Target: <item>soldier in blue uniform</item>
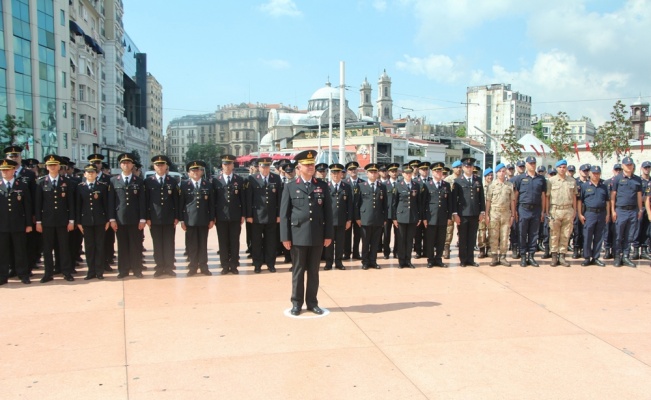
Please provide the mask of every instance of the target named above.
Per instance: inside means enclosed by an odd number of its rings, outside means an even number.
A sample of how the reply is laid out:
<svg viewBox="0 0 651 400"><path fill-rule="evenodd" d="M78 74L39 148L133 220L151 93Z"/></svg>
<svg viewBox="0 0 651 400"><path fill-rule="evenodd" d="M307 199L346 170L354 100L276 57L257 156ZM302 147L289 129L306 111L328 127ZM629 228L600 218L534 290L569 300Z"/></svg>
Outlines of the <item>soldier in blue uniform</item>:
<svg viewBox="0 0 651 400"><path fill-rule="evenodd" d="M247 222L251 223L251 234L253 245L251 251L252 259L255 273L260 273L262 264L266 264L270 272L276 272L275 266L276 256L276 244L279 240L277 234L278 229L281 194L280 190L281 186L280 177L270 172L271 157L263 157L258 159L259 174L249 175L246 193L246 214Z"/></svg>
<svg viewBox="0 0 651 400"><path fill-rule="evenodd" d="M514 183L516 198L516 203L518 207L516 214L516 218L518 222L520 237L520 248L523 254L520 263L521 267L531 266L538 267L538 263L534 260L534 254L536 250L536 246L539 227L545 217L543 210L545 210L547 198L546 193L547 189L546 180L535 172L536 168L536 158L530 155L526 160L527 173L517 176Z"/></svg>
<svg viewBox="0 0 651 400"><path fill-rule="evenodd" d="M455 223L459 226L459 256L461 267L470 266L478 267L479 265L474 260L474 249L476 244L479 222L484 220L485 216L485 204L484 189L480 178L473 175L473 165L476 159L468 157L461 160L463 172L455 181L452 189L454 200L452 208L452 212Z"/></svg>
<svg viewBox="0 0 651 400"><path fill-rule="evenodd" d="M538 236L537 247L537 251L545 252L544 242L549 242L549 218L545 218L545 220L540 224ZM536 172L544 178L547 179L547 170L545 166L542 165L537 167Z"/></svg>
<svg viewBox="0 0 651 400"><path fill-rule="evenodd" d="M646 209L642 216L639 220L638 235L632 243L633 251L631 255L631 260L636 260L641 259L651 260L651 257L648 252L648 237L647 232L649 228L649 221L646 214ZM642 188L643 204L645 204L650 191L649 184L651 184L650 176L651 170L651 162L645 160L641 165L641 171L640 176L642 183Z"/></svg>
<svg viewBox="0 0 651 400"><path fill-rule="evenodd" d="M378 181L378 165L374 163L368 163L365 168L367 172L368 181L359 185L359 199L357 205L354 206L355 219L356 223L360 228L362 236L362 269L366 269L370 268L381 269L377 262L377 255L384 223L386 222L387 206L387 196L386 187Z"/></svg>
<svg viewBox="0 0 651 400"><path fill-rule="evenodd" d="M544 222L545 230L545 234L542 240L543 252L541 259L548 259L552 257L550 251L550 246L549 242L550 238L549 229L549 224L550 220L548 215ZM548 172L548 179L553 177L557 175L557 171L556 168L550 168Z"/></svg>
<svg viewBox="0 0 651 400"><path fill-rule="evenodd" d="M614 222L611 213L611 218L609 222L606 223L604 238L604 242L605 252L604 259L608 260L614 258L613 247L615 236L615 222ZM622 169L621 164L618 163L613 166L612 176L604 182L608 189L609 193L609 198L612 191L612 183L614 179L617 175L621 175Z"/></svg>
<svg viewBox="0 0 651 400"><path fill-rule="evenodd" d="M52 281L55 267L53 256L53 251L57 259L57 263L66 281L75 281L72 275L74 267L71 257L69 241L69 232L74 231L75 221L74 193L72 182L58 173L62 162L61 157L54 155L45 157L44 163L49 173L44 177L39 178L36 189L35 204L36 230L42 234L43 240L44 267L45 271L40 283Z"/></svg>
<svg viewBox="0 0 651 400"><path fill-rule="evenodd" d="M584 242L583 233L583 226L581 222L578 217L578 212L574 221L574 225L572 235L572 242L573 252L572 259L579 259L582 253L582 247ZM591 168L591 164L582 164L579 169L579 176L576 181L579 192L583 184L589 182L589 175Z"/></svg>
<svg viewBox="0 0 651 400"><path fill-rule="evenodd" d="M412 249L414 237L417 228L425 219L424 209L425 191L418 183L412 180L413 166L406 163L403 167L403 180L397 184L393 194L392 213L394 227L398 230L397 243L397 249L399 264L399 268L409 267L410 268L416 268L411 262Z"/></svg>
<svg viewBox="0 0 651 400"><path fill-rule="evenodd" d="M642 200L642 183L640 177L634 174L635 165L631 157L625 157L622 161L623 174L615 177L612 182L611 195L611 214L616 226L616 232L614 244L614 266L619 268L622 264L631 267L637 267L630 259L630 244L636 238L637 234L638 221L642 216L644 210Z"/></svg>
<svg viewBox="0 0 651 400"><path fill-rule="evenodd" d="M580 190L580 195L577 206L580 221L583 226L584 232L583 256L584 260L581 266L597 265L604 268L605 264L598 258L600 257L606 223L610 220L610 215L611 209L610 204L609 189L601 178L601 167L592 165L590 173L590 180L583 185Z"/></svg>
<svg viewBox="0 0 651 400"><path fill-rule="evenodd" d="M436 162L431 165L432 175L432 179L424 183L425 195L424 206L426 233L426 243L425 248L428 262L427 267L431 268L435 266L446 268L447 264L443 263L442 256L444 248L447 225L452 216L453 200L452 189L449 183L444 181L443 176L443 170L446 165L442 162Z"/></svg>
<svg viewBox="0 0 651 400"><path fill-rule="evenodd" d="M235 159L234 155L227 154L222 156L222 172L211 181L214 192L216 225L219 247L219 256L223 274L231 273L238 274L241 225L244 223L245 213L245 183L243 178L233 172Z"/></svg>
<svg viewBox="0 0 651 400"><path fill-rule="evenodd" d="M347 231L345 235L345 241L346 241L343 259L348 261L351 257L351 251L352 253L352 258L355 259L361 260L361 256L359 252L361 237L361 229L357 224L353 224L352 229ZM353 193L353 204L359 204L359 186L366 181L357 177L358 175L357 171L360 164L353 160L345 165L348 176L345 180L346 183L351 186Z"/></svg>
<svg viewBox="0 0 651 400"><path fill-rule="evenodd" d="M112 202L111 187L104 182L97 181L97 167L93 163L84 167L84 173L85 181L78 185L75 198L76 214L75 221L84 237L85 253L88 270L85 280L95 279L104 279L105 263L104 251L105 247L105 234L109 227L109 212L113 207Z"/></svg>
<svg viewBox="0 0 651 400"><path fill-rule="evenodd" d="M176 276L174 261L175 237L176 227L180 218L180 191L178 182L173 178L169 176L168 171L171 161L167 156L161 154L151 158L155 173L144 180L146 196L146 220L152 238L155 267L154 277L159 277L165 275Z"/></svg>
<svg viewBox="0 0 651 400"><path fill-rule="evenodd" d="M331 245L325 248L325 258L326 264L323 270L331 270L333 266L337 269L341 270L345 270L343 263L343 257L345 237L345 232L351 228L354 215L352 188L342 180L343 177L344 165L336 163L329 166L330 174L329 190L332 197L331 201L333 218L333 240Z"/></svg>
<svg viewBox="0 0 651 400"><path fill-rule="evenodd" d="M317 154L315 150L307 150L297 154L294 158L298 163L299 177L285 185L282 195L280 212L281 218L280 234L284 247L292 251L292 294L291 299L292 305L291 314L296 316L300 314L304 301L308 310L316 314L322 314L323 310L318 306L319 266L323 246L328 247L331 243L333 235L331 198L327 184L314 179L314 165ZM307 287L305 291L304 280L307 271Z"/></svg>
<svg viewBox="0 0 651 400"><path fill-rule="evenodd" d="M398 163L390 163L387 167L389 178L386 183L387 191L387 219L384 225L384 236L383 247L384 259L389 259L391 252L396 259L397 255L397 230L393 224L393 218L392 209L394 189L399 182L398 179L398 170L400 166ZM391 240L393 236L393 250L391 247Z"/></svg>
<svg viewBox="0 0 651 400"><path fill-rule="evenodd" d="M208 265L207 245L209 233L215 223L215 203L213 199L213 192L210 182L202 178L206 163L197 160L186 163L186 169L189 175L189 179L181 183L179 203L181 227L185 232L185 240L188 251L188 277L196 275L199 269L202 275L211 276Z"/></svg>
<svg viewBox="0 0 651 400"><path fill-rule="evenodd" d="M516 217L513 222L510 233L510 238L512 253L512 258L517 259L521 259L520 236L519 224ZM514 186L518 177L525 174L525 160L518 160L516 163L517 170L514 174L509 180Z"/></svg>

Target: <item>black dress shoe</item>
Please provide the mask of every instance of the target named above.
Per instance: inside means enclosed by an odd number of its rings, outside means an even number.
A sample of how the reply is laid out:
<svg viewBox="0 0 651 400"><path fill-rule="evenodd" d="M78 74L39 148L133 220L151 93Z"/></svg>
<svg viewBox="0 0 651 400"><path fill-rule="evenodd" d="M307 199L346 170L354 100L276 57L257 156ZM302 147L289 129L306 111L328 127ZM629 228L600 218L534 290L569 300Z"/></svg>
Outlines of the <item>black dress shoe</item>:
<svg viewBox="0 0 651 400"><path fill-rule="evenodd" d="M74 277L72 275L68 274L64 274L63 276L64 280L69 281L67 282L71 282L74 281Z"/></svg>
<svg viewBox="0 0 651 400"><path fill-rule="evenodd" d="M366 270L370 267L368 265L364 264L363 266L362 264L362 269L365 270Z"/></svg>
<svg viewBox="0 0 651 400"><path fill-rule="evenodd" d="M325 265L324 270L328 271L326 270L332 270L332 266L326 266Z"/></svg>
<svg viewBox="0 0 651 400"><path fill-rule="evenodd" d="M414 255L414 259L420 259L421 257L421 255L417 253Z"/></svg>
<svg viewBox="0 0 651 400"><path fill-rule="evenodd" d="M134 273L134 276L137 278L142 278L145 276L141 273L143 272L138 272Z"/></svg>
<svg viewBox="0 0 651 400"><path fill-rule="evenodd" d="M427 266L427 268L433 268L434 266L434 264L432 263L428 263Z"/></svg>
<svg viewBox="0 0 651 400"><path fill-rule="evenodd" d="M404 268L405 266L401 264L397 267L400 269Z"/></svg>
<svg viewBox="0 0 651 400"><path fill-rule="evenodd" d="M3 285L7 284L8 282L8 280L6 279L0 279L0 286Z"/></svg>
<svg viewBox="0 0 651 400"><path fill-rule="evenodd" d="M353 259L357 260L361 260L363 258L358 254L354 255L353 254Z"/></svg>
<svg viewBox="0 0 651 400"><path fill-rule="evenodd" d="M261 273L261 267L259 266L254 266L254 273Z"/></svg>
<svg viewBox="0 0 651 400"><path fill-rule="evenodd" d="M276 272L276 270L275 266L269 266L268 268L269 272L274 273Z"/></svg>
<svg viewBox="0 0 651 400"><path fill-rule="evenodd" d="M478 267L479 267L479 264L475 262L467 264L467 266Z"/></svg>
<svg viewBox="0 0 651 400"><path fill-rule="evenodd" d="M110 265L106 265L104 268L104 271L109 272L113 272L114 270Z"/></svg>
<svg viewBox="0 0 651 400"><path fill-rule="evenodd" d="M128 276L128 273L119 273L117 276L118 279L122 279Z"/></svg>
<svg viewBox="0 0 651 400"><path fill-rule="evenodd" d="M201 274L205 275L206 276L212 276L212 272L207 269L203 269L205 270L201 270Z"/></svg>
<svg viewBox="0 0 651 400"><path fill-rule="evenodd" d="M228 274L229 270L230 269L224 268L222 268L221 273L221 275L225 275Z"/></svg>
<svg viewBox="0 0 651 400"><path fill-rule="evenodd" d="M415 269L416 268L410 261L406 266L412 269Z"/></svg>
<svg viewBox="0 0 651 400"><path fill-rule="evenodd" d="M230 269L230 271L231 273L236 275L240 273L239 272L237 268L237 267Z"/></svg>
<svg viewBox="0 0 651 400"><path fill-rule="evenodd" d="M102 275L95 277L99 280L103 280L106 278Z"/></svg>
<svg viewBox="0 0 651 400"><path fill-rule="evenodd" d="M189 270L186 276L189 277L195 276L197 273L197 271L195 270ZM158 277L157 276L156 274L160 273L157 271L154 275L154 277ZM163 274L162 271L158 276L159 276Z"/></svg>
<svg viewBox="0 0 651 400"><path fill-rule="evenodd" d="M46 275L41 278L40 283L45 283L49 282L53 280L53 277L51 276Z"/></svg>
<svg viewBox="0 0 651 400"><path fill-rule="evenodd" d="M585 266L584 267L592 265L591 264L590 259L585 259L581 264L581 266Z"/></svg>
<svg viewBox="0 0 651 400"><path fill-rule="evenodd" d="M95 279L97 276L94 274L90 275L86 275L88 276L84 277L84 280L88 280Z"/></svg>
<svg viewBox="0 0 651 400"><path fill-rule="evenodd" d="M389 259L389 255L385 254L383 258L386 260Z"/></svg>
<svg viewBox="0 0 651 400"><path fill-rule="evenodd" d="M313 306L315 307L308 308L308 311L310 311L314 313L314 314L321 315L324 313L322 309L317 306Z"/></svg>
<svg viewBox="0 0 651 400"><path fill-rule="evenodd" d="M154 278L157 278L162 276L166 273L162 270L158 270L153 274ZM189 271L188 274L188 276L192 276L190 274L191 271ZM196 271L195 272L196 274Z"/></svg>
<svg viewBox="0 0 651 400"><path fill-rule="evenodd" d="M167 270L163 272L169 276L174 277L178 276L177 275L175 271L174 273L174 271L170 269L171 270Z"/></svg>
<svg viewBox="0 0 651 400"><path fill-rule="evenodd" d="M335 269L341 270L345 270L346 268L345 266L341 265L337 265L336 264Z"/></svg>
<svg viewBox="0 0 651 400"><path fill-rule="evenodd" d="M294 306L296 307L292 307L291 312L290 310L291 315L297 316L300 315L301 309L301 308Z"/></svg>
<svg viewBox="0 0 651 400"><path fill-rule="evenodd" d="M24 277L19 280L24 284L31 284L31 279L30 281L29 277Z"/></svg>
<svg viewBox="0 0 651 400"><path fill-rule="evenodd" d="M601 260L597 259L593 259L592 263L600 267L605 267L605 262L604 264Z"/></svg>
<svg viewBox="0 0 651 400"><path fill-rule="evenodd" d="M381 269L381 266L380 266L376 264L375 266L374 264L374 268L377 269Z"/></svg>

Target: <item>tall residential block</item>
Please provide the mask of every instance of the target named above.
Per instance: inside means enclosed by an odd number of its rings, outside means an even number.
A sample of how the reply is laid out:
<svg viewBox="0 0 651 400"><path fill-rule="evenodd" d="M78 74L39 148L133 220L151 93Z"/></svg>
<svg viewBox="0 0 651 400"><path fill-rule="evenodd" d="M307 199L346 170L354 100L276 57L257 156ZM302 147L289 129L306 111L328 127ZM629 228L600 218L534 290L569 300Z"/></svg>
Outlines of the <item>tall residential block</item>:
<svg viewBox="0 0 651 400"><path fill-rule="evenodd" d="M518 139L531 131L531 96L526 95L512 90L510 84L494 84L486 86L467 87L467 137L487 144L489 141L482 132L478 131L475 127L494 136L500 136L513 125Z"/></svg>

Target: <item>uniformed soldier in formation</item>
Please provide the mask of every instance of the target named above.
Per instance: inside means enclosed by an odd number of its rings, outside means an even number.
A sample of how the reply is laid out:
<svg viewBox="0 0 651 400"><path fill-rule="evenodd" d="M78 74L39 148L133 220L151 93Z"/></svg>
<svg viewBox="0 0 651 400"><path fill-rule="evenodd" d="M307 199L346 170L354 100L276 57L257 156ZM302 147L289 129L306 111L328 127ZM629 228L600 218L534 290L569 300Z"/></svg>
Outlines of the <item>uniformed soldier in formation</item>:
<svg viewBox="0 0 651 400"><path fill-rule="evenodd" d="M459 255L460 263L461 267L470 266L478 267L479 266L474 260L474 248L476 244L479 222L484 220L485 216L485 196L481 179L473 175L473 170L474 158L469 157L461 160L463 170L463 174L454 180L453 195L455 196L453 208L453 216L458 227L459 231Z"/></svg>
<svg viewBox="0 0 651 400"><path fill-rule="evenodd" d="M573 253L572 258L576 259L580 258L582 254L583 236L583 227L577 215L574 221L574 229L572 235L572 241ZM581 186L585 183L589 181L589 173L591 168L591 164L582 164L579 169L579 177L575 179L576 185L579 191Z"/></svg>
<svg viewBox="0 0 651 400"><path fill-rule="evenodd" d="M186 163L186 169L189 175L189 179L181 183L179 203L181 227L185 232L185 242L187 247L189 263L187 276L195 276L198 270L204 275L208 276L212 275L208 266L207 246L209 233L215 223L215 203L213 199L214 194L209 181L202 178L206 163L197 160Z"/></svg>
<svg viewBox="0 0 651 400"><path fill-rule="evenodd" d="M279 239L277 235L280 220L279 213L281 194L281 184L279 175L270 173L271 157L263 157L258 159L259 172L253 175L249 175L246 193L246 219L252 226L252 241L254 245L251 250L253 264L255 273L260 273L262 264L266 264L269 272L276 272L275 266L276 256L276 246Z"/></svg>
<svg viewBox="0 0 651 400"><path fill-rule="evenodd" d="M387 219L384 225L383 231L383 249L384 259L389 259L390 254L393 254L394 258L397 258L397 238L398 232L393 223L393 218L392 209L394 190L396 186L399 182L398 177L398 170L400 166L398 163L392 163L387 166L388 174L389 178L386 183L387 191ZM393 239L393 247L391 247L391 242Z"/></svg>
<svg viewBox="0 0 651 400"><path fill-rule="evenodd" d="M295 172L295 165L288 160L282 160L279 164L281 175L281 196L285 185L290 182L294 178ZM291 263L291 252L287 249L285 247L279 239L280 250L284 258L284 263ZM279 224L278 232L278 236L280 239L280 226ZM292 268L290 267L290 273Z"/></svg>
<svg viewBox="0 0 651 400"><path fill-rule="evenodd" d="M104 262L104 268L106 272L110 272L114 270L111 266L115 260L115 232L110 225L104 236L105 244L103 255L105 259ZM88 155L87 159L89 163L95 165L97 169L97 175L96 180L99 182L103 182L110 186L111 184L110 168L108 173L105 173L106 169L103 161L105 157L101 154L96 153Z"/></svg>
<svg viewBox="0 0 651 400"><path fill-rule="evenodd" d="M322 314L323 310L318 306L319 266L323 246L328 247L331 243L333 235L331 196L327 184L314 179L314 165L317 154L315 150L307 150L297 154L294 158L298 163L299 177L285 185L282 195L280 212L281 218L280 234L283 245L292 252L292 294L291 299L292 305L291 314L296 316L300 314L304 301L308 310L316 314ZM304 280L307 271L307 288L304 290Z"/></svg>
<svg viewBox="0 0 651 400"><path fill-rule="evenodd" d="M51 155L46 157L44 163L49 173L48 175L40 178L37 182L35 201L36 230L42 234L43 240L44 267L45 271L40 283L45 283L53 280L55 266L53 256L53 251L57 258L57 262L65 280L73 281L74 261L71 257L69 239L69 232L74 231L75 221L75 213L73 183L59 174L60 167L62 160L59 156Z"/></svg>
<svg viewBox="0 0 651 400"><path fill-rule="evenodd" d="M351 230L346 231L345 238L346 243L345 246L343 259L348 261L351 257L351 253L353 259L361 260L361 256L359 250L361 238L361 228L356 224L354 224ZM365 182L363 179L358 178L357 170L360 164L353 160L345 165L348 176L344 181L351 186L353 193L353 204L359 204L359 185Z"/></svg>
<svg viewBox="0 0 651 400"><path fill-rule="evenodd" d="M110 186L104 182L97 181L97 167L93 163L84 167L85 181L79 184L77 188L75 201L76 213L75 221L84 236L85 253L88 270L85 280L95 279L104 279L105 263L104 251L105 247L105 234L109 227L109 213L113 206Z"/></svg>
<svg viewBox="0 0 651 400"><path fill-rule="evenodd" d="M489 232L488 225L486 219L485 219L479 223L478 230L478 237L477 242L479 249L479 253L478 258L486 258L489 254L489 245L490 247ZM494 176L492 168L488 168L483 172L484 184L484 193L486 194L488 189L494 178Z"/></svg>
<svg viewBox="0 0 651 400"><path fill-rule="evenodd" d="M544 251L544 242L549 243L549 217L546 217L539 227L539 232L537 246L538 251ZM537 167L537 173L547 180L550 178L547 175L547 170L545 166L542 165Z"/></svg>
<svg viewBox="0 0 651 400"><path fill-rule="evenodd" d="M247 220L245 224L246 234L246 253L248 254L247 258L252 258L252 224ZM254 158L250 160L249 171L249 176L259 174L259 165L258 158ZM248 186L248 181L247 183L245 179L245 186Z"/></svg>
<svg viewBox="0 0 651 400"><path fill-rule="evenodd" d="M568 165L567 171L568 169L568 175L573 178L576 179L575 175L576 171L576 167L573 165Z"/></svg>
<svg viewBox="0 0 651 400"><path fill-rule="evenodd" d="M447 264L443 263L442 258L448 221L452 218L453 198L451 185L443 180L443 174L444 162L436 162L431 165L432 175L432 179L424 183L425 195L424 206L426 231L425 238L426 236L425 246L427 261L427 267L431 268L435 266L446 268Z"/></svg>
<svg viewBox="0 0 651 400"><path fill-rule="evenodd" d="M539 266L534 257L537 246L537 238L540 224L544 221L547 199L546 193L547 191L546 179L536 173L536 158L530 155L526 160L526 166L527 170L525 174L517 176L514 183L516 199L518 206L516 217L518 223L520 238L520 248L522 255L520 266L525 268L528 264L535 267Z"/></svg>
<svg viewBox="0 0 651 400"><path fill-rule="evenodd" d="M542 254L541 259L551 259L550 242L550 219L548 216L541 225L543 225L543 236L542 240L539 240L540 244L539 249L540 250L542 245L543 256ZM547 179L557 175L557 170L554 168L550 168ZM569 249L569 246L565 247ZM580 191L580 188L577 189Z"/></svg>
<svg viewBox="0 0 651 400"><path fill-rule="evenodd" d="M323 270L331 270L333 266L337 269L341 270L345 270L343 263L343 257L345 238L345 232L351 228L354 217L353 198L351 187L343 181L344 169L344 165L336 163L329 166L330 174L330 181L328 185L332 199L331 203L333 220L333 240L331 245L325 248L325 258L326 264Z"/></svg>
<svg viewBox="0 0 651 400"><path fill-rule="evenodd" d="M134 157L132 153L122 153L117 157L122 173L115 177L111 178L111 194L113 207L109 212L109 218L112 228L116 233L118 245L118 279L126 278L131 271L137 278L142 278L142 247L141 232L146 224L146 197L142 179L133 175Z"/></svg>
<svg viewBox="0 0 651 400"><path fill-rule="evenodd" d="M80 265L78 264L84 261L81 256L83 251L83 236L77 225L75 221L74 229L69 234L69 240L70 258L74 264L73 265L73 274L74 272L74 266ZM76 163L72 161L70 161L68 157L62 157L62 162L60 172L60 176L64 177L70 182L72 199L76 199L76 191L81 180L74 172ZM55 264L55 274L57 269ZM67 163L64 168L64 163Z"/></svg>
<svg viewBox="0 0 651 400"><path fill-rule="evenodd" d="M315 165L315 178L322 181L327 182L327 176L328 164L326 163L320 163Z"/></svg>
<svg viewBox="0 0 651 400"><path fill-rule="evenodd" d="M639 220L638 235L632 243L633 250L631 256L631 260L635 260L642 259L651 260L651 256L648 252L648 237L649 221L646 214L646 209ZM646 199L651 191L649 185L651 182L651 162L645 160L641 165L640 177L642 182L642 188L643 204L646 204Z"/></svg>
<svg viewBox="0 0 651 400"><path fill-rule="evenodd" d="M502 265L508 267L512 264L506 260L506 255L508 248L508 241L509 231L515 217L516 204L513 183L506 179L507 168L502 162L496 166L495 171L497 178L491 182L486 191L486 208L487 224L490 230L490 249L492 258L490 266Z"/></svg>
<svg viewBox="0 0 651 400"><path fill-rule="evenodd" d="M357 205L354 206L355 217L356 223L361 230L362 242L362 269L366 270L369 268L381 269L377 262L377 255L384 223L386 222L387 206L387 196L386 187L379 182L378 177L378 165L374 163L368 163L365 168L367 172L368 181L364 182L359 185L359 199Z"/></svg>
<svg viewBox="0 0 651 400"><path fill-rule="evenodd" d="M630 247L631 243L637 236L638 221L642 216L643 212L642 193L642 183L640 177L634 174L635 165L631 157L625 157L622 161L623 174L615 177L612 182L611 197L611 214L616 226L616 231L614 245L614 266L619 268L622 264L631 267L637 267L630 259Z"/></svg>
<svg viewBox="0 0 651 400"><path fill-rule="evenodd" d="M567 164L567 160L560 160L556 164L557 175L550 178L547 182L547 208L545 212L550 221L550 249L552 258L551 265L553 268L559 264L568 268L570 265L565 258L568 243L571 236L577 208L577 197L580 193L575 180L566 174ZM576 246L583 247L582 243Z"/></svg>
<svg viewBox="0 0 651 400"><path fill-rule="evenodd" d="M423 223L417 226L414 238L414 258L418 259L427 255L424 247L426 238L425 237L426 228ZM417 171L418 176L414 176L413 180L419 184L423 188L424 184L432 180L430 174L431 162L423 161L414 166L414 175Z"/></svg>
<svg viewBox="0 0 651 400"><path fill-rule="evenodd" d="M406 163L403 167L403 180L397 184L393 194L392 214L394 227L398 229L397 242L397 249L399 264L399 268L409 267L410 268L416 268L411 262L412 246L416 229L425 219L424 207L425 191L418 183L412 180L413 167Z"/></svg>
<svg viewBox="0 0 651 400"><path fill-rule="evenodd" d="M175 235L176 227L180 218L180 192L179 183L173 178L169 176L168 171L171 161L166 155L157 155L151 158L155 173L144 180L146 196L146 217L153 243L153 253L155 265L154 277L159 277L165 275L176 276L174 263Z"/></svg>
<svg viewBox="0 0 651 400"><path fill-rule="evenodd" d="M510 237L512 253L512 257L516 259L520 259L521 255L520 246L520 240L519 223L516 218L511 227L510 233ZM510 181L515 186L516 181L520 175L525 175L525 160L518 160L516 163L516 170Z"/></svg>
<svg viewBox="0 0 651 400"><path fill-rule="evenodd" d="M14 176L18 163L10 158L0 161L0 170L2 177L0 184L0 255L0 285L6 284L9 277L9 267L13 267L16 274L23 284L30 284L30 271L27 263L26 250L27 233L32 232L33 208L31 191L27 182Z"/></svg>
<svg viewBox="0 0 651 400"><path fill-rule="evenodd" d="M450 259L450 248L453 237L455 226L455 222L451 219L448 223L446 231L446 238L444 246L443 259ZM453 191L454 189L454 181L461 175L462 171L461 172L462 166L461 161L457 160L452 165L452 170L450 174L444 180L449 183Z"/></svg>
<svg viewBox="0 0 651 400"><path fill-rule="evenodd" d="M614 259L614 255L613 248L614 250L615 233L615 223L612 217L612 203L611 206L611 216L610 221L607 221L604 236L604 245L605 251L604 260ZM622 169L621 164L618 163L613 165L612 176L604 182L608 189L609 193L609 198L612 191L612 184L615 177L622 174Z"/></svg>
<svg viewBox="0 0 651 400"><path fill-rule="evenodd" d="M245 222L245 183L243 178L233 172L235 159L234 155L227 154L222 156L222 171L212 182L214 191L216 224L219 247L219 256L222 269L221 273L226 274L230 272L234 274L239 274L238 267L240 265L239 256L241 225Z"/></svg>
<svg viewBox="0 0 651 400"><path fill-rule="evenodd" d="M580 194L577 206L579 217L584 228L583 261L581 266L597 265L604 268L605 264L600 259L601 251L606 224L610 219L610 215L611 209L610 204L609 189L601 178L601 167L592 165L590 173L590 180L580 188Z"/></svg>

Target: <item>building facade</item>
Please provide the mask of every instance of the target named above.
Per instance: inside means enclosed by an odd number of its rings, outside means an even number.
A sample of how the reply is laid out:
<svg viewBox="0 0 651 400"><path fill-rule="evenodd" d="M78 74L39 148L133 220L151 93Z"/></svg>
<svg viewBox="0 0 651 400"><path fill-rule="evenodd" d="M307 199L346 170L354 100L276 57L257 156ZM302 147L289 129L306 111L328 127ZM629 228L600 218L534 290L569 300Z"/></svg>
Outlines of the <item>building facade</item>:
<svg viewBox="0 0 651 400"><path fill-rule="evenodd" d="M163 119L163 99L162 86L151 73L148 73L147 78L146 98L147 100L147 130L150 136L150 155L153 156L164 152L163 141L163 127L162 123Z"/></svg>
<svg viewBox="0 0 651 400"><path fill-rule="evenodd" d="M568 120L568 132L572 137L573 140L578 143L593 142L596 133L596 129L590 118L584 116L580 119L576 120ZM554 127L553 118L553 114L545 113L540 115L540 119L536 116L532 116L532 126L541 121L542 123L543 134L544 138L549 140Z"/></svg>
<svg viewBox="0 0 651 400"><path fill-rule="evenodd" d="M485 136L482 131L493 136L499 136L512 126L515 128L515 133L519 139L524 135L531 132L531 106L532 100L530 96L512 90L510 84L494 84L486 86L467 87L467 137L480 142L489 144L490 139Z"/></svg>
<svg viewBox="0 0 651 400"><path fill-rule="evenodd" d="M186 162L192 160L186 160L186 154L190 146L194 143L208 143L211 138L210 133L206 133L206 127L215 126L216 122L215 115L211 113L200 115L190 115L173 119L169 124L167 128L165 140L166 148L166 153L170 158L173 163L183 169ZM203 128L204 133L200 134Z"/></svg>

